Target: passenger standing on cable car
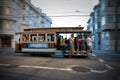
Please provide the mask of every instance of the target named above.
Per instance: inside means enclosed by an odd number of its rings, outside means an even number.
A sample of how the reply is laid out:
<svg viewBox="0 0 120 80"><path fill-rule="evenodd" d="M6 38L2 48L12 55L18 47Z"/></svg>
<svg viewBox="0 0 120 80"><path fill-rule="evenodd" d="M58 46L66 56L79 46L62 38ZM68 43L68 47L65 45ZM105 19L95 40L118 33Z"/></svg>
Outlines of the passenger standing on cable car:
<svg viewBox="0 0 120 80"><path fill-rule="evenodd" d="M57 50L58 50L62 49L60 47L60 37L62 36L57 35Z"/></svg>
<svg viewBox="0 0 120 80"><path fill-rule="evenodd" d="M77 52L79 55L80 46L81 40L78 35L77 42Z"/></svg>
<svg viewBox="0 0 120 80"><path fill-rule="evenodd" d="M83 51L85 51L86 43L85 38L82 34L81 44L80 45L80 50ZM83 52L83 53L84 53L85 52Z"/></svg>
<svg viewBox="0 0 120 80"><path fill-rule="evenodd" d="M74 46L74 34L72 32L70 39L69 38L70 42L70 54L73 55L74 53L74 49L75 51Z"/></svg>
<svg viewBox="0 0 120 80"><path fill-rule="evenodd" d="M63 54L65 51L65 38L64 40L63 36L61 36L60 41L60 46Z"/></svg>
<svg viewBox="0 0 120 80"><path fill-rule="evenodd" d="M70 40L68 38L66 41L66 49L67 51L70 50Z"/></svg>
<svg viewBox="0 0 120 80"><path fill-rule="evenodd" d="M92 42L93 42L91 34L89 34L86 40L87 44L87 47L88 53L92 53Z"/></svg>
<svg viewBox="0 0 120 80"><path fill-rule="evenodd" d="M78 38L76 36L74 39L74 48L76 52L78 47L77 42Z"/></svg>

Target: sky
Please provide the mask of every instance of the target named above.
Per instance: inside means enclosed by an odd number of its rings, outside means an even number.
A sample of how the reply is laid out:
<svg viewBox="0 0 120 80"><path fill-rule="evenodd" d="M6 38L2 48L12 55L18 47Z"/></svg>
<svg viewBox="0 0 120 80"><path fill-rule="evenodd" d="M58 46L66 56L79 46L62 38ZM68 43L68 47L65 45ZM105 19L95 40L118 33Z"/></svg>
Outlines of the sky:
<svg viewBox="0 0 120 80"><path fill-rule="evenodd" d="M99 0L31 0L34 6L35 5L36 7L40 7L38 8L42 9L42 12L47 14L47 16L48 16L52 19L52 23L51 27L76 27L80 25L84 27L85 30L87 26L87 22L90 17L89 16L92 11L93 11L93 7L97 4L98 4Z"/></svg>

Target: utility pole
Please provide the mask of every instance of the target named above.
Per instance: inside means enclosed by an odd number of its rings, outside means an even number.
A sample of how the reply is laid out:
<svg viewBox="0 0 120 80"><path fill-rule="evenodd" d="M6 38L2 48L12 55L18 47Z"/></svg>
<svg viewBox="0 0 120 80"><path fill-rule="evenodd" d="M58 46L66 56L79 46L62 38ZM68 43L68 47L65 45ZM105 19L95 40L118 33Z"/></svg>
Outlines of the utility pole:
<svg viewBox="0 0 120 80"><path fill-rule="evenodd" d="M115 51L117 54L118 50L118 0L115 0L115 15L116 13L115 18L116 18L115 25L116 26L115 29Z"/></svg>

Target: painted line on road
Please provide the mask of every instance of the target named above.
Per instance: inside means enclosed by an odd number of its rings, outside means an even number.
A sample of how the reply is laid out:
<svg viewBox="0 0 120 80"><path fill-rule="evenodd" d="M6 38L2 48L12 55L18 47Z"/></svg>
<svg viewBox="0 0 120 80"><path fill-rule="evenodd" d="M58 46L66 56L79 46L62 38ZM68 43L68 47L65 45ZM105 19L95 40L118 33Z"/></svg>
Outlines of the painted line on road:
<svg viewBox="0 0 120 80"><path fill-rule="evenodd" d="M67 71L74 71L70 68L63 68L49 67L38 66L26 65L18 65L18 67L25 68L32 68L43 69L54 70ZM98 71L100 70L94 70L90 68L88 69L92 70L89 72L100 73L104 73L108 71L110 70L104 70ZM0 64L0 66L6 66L4 67L8 66L7 67L12 66L12 64ZM110 69L112 69L112 67L110 67L110 66L106 64L106 66Z"/></svg>
<svg viewBox="0 0 120 80"><path fill-rule="evenodd" d="M104 65L110 70L114 69L113 68L107 64Z"/></svg>
<svg viewBox="0 0 120 80"><path fill-rule="evenodd" d="M96 70L91 70L91 72L98 73L104 73L108 71L109 70L104 70L100 71Z"/></svg>
<svg viewBox="0 0 120 80"><path fill-rule="evenodd" d="M113 68L107 64L104 65L110 70L114 69ZM102 71L98 71L94 70L91 72L96 72L100 73L108 71L109 70L105 70L101 72ZM98 60L103 63L105 62L103 59L99 58ZM93 53L92 56L96 57L95 53L94 55Z"/></svg>
<svg viewBox="0 0 120 80"><path fill-rule="evenodd" d="M104 62L104 60L100 58L99 59L100 62Z"/></svg>
<svg viewBox="0 0 120 80"><path fill-rule="evenodd" d="M96 55L94 54L90 54L94 57L96 57Z"/></svg>
<svg viewBox="0 0 120 80"><path fill-rule="evenodd" d="M55 70L68 71L74 71L70 68L61 68L49 67L37 66L24 65L20 65L19 67L25 67L23 68L27 67L25 68L31 68L44 69ZM109 70L104 70L98 71L100 70L94 70L90 68L88 68L92 70L89 72L100 73L104 73L108 71Z"/></svg>
<svg viewBox="0 0 120 80"><path fill-rule="evenodd" d="M11 64L0 64L0 66L11 66Z"/></svg>
<svg viewBox="0 0 120 80"><path fill-rule="evenodd" d="M67 71L71 71L73 69L67 68L61 68L49 67L37 66L35 66L23 65L18 66L20 67L33 68L43 69L56 70Z"/></svg>
<svg viewBox="0 0 120 80"><path fill-rule="evenodd" d="M30 68L34 68L43 69L56 70L67 71L71 71L73 69L67 68L61 68L49 67L38 66L26 65L18 65L18 67ZM0 64L0 66L3 66L8 67L13 65L11 64Z"/></svg>

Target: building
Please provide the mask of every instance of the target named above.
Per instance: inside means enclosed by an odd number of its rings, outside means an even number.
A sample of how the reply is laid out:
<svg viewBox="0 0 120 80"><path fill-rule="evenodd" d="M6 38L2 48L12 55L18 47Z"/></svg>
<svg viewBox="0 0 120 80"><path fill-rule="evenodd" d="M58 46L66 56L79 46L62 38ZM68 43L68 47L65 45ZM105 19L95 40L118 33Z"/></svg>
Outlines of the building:
<svg viewBox="0 0 120 80"><path fill-rule="evenodd" d="M31 0L0 0L0 49L7 48L5 49L10 48L14 48L15 38L15 32L19 32L23 30L24 28L41 27L51 27L52 21L45 13L42 13L42 10L38 8L35 7L31 2Z"/></svg>
<svg viewBox="0 0 120 80"><path fill-rule="evenodd" d="M52 23L51 19L44 13L42 13L42 10L38 8L36 8L33 4L32 6L31 2L26 0L26 3L24 7L25 7L25 10L23 11L25 14L24 13L26 25L24 26L29 27L30 27L30 28L34 26L35 27L50 27Z"/></svg>
<svg viewBox="0 0 120 80"><path fill-rule="evenodd" d="M94 19L93 23L94 21L93 28L94 42L93 41L94 44L93 49L98 50L102 49L101 48L101 29L100 24L101 26L101 18L100 14L101 16L100 11L100 5L99 4L97 5L93 8L94 12L94 16L93 19Z"/></svg>
<svg viewBox="0 0 120 80"><path fill-rule="evenodd" d="M93 48L94 50L98 50L110 52L120 52L120 37L118 37L118 34L120 34L120 0L99 0L99 4L95 5L93 9L95 11L91 13L95 15L91 15L89 20L88 21L88 30L90 30L92 28L94 39ZM92 20L90 19L94 18L94 20L95 21L91 22ZM89 24L94 24L92 25Z"/></svg>

